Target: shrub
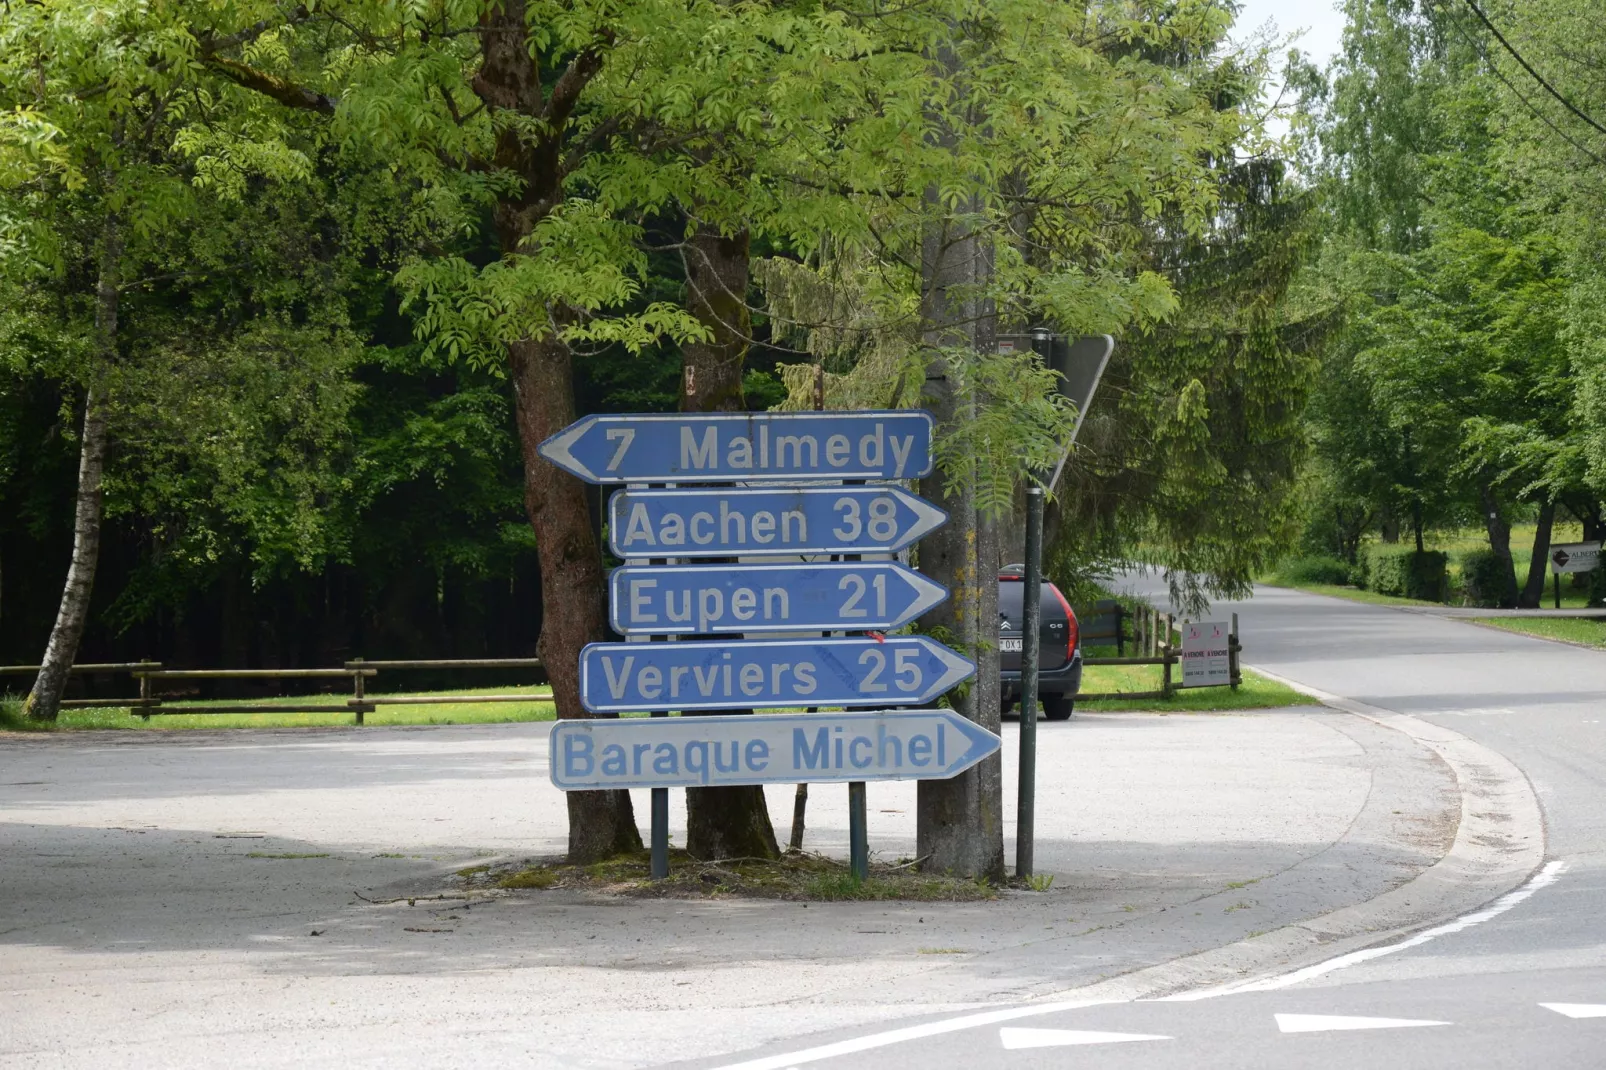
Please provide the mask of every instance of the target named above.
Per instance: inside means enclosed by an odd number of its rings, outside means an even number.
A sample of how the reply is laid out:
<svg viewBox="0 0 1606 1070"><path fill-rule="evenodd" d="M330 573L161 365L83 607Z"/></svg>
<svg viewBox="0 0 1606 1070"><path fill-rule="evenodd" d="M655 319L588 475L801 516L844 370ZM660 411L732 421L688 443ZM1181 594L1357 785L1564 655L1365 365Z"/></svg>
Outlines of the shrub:
<svg viewBox="0 0 1606 1070"><path fill-rule="evenodd" d="M1350 585L1353 581L1352 570L1348 564L1336 557L1325 555L1313 555L1284 561L1277 570L1277 578L1290 585L1314 584L1337 585Z"/></svg>
<svg viewBox="0 0 1606 1070"><path fill-rule="evenodd" d="M1466 553L1461 557L1462 585L1469 605L1485 607L1499 607L1505 602L1514 582L1514 575L1507 564L1491 550L1481 549Z"/></svg>
<svg viewBox="0 0 1606 1070"><path fill-rule="evenodd" d="M1448 592L1447 571L1447 555L1441 551L1421 551L1393 546L1371 546L1366 553L1366 575L1369 589L1381 594L1430 601L1445 601Z"/></svg>

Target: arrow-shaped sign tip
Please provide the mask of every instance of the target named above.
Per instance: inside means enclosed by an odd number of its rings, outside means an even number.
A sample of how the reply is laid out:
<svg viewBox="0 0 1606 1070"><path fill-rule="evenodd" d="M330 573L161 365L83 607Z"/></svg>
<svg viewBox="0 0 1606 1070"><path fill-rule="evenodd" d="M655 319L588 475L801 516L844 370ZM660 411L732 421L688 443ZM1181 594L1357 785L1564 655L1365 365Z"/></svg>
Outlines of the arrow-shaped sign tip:
<svg viewBox="0 0 1606 1070"><path fill-rule="evenodd" d="M538 454L554 465L585 480L594 480L594 473L573 455L572 448L593 424L595 418L587 418L573 424L543 441L538 447Z"/></svg>

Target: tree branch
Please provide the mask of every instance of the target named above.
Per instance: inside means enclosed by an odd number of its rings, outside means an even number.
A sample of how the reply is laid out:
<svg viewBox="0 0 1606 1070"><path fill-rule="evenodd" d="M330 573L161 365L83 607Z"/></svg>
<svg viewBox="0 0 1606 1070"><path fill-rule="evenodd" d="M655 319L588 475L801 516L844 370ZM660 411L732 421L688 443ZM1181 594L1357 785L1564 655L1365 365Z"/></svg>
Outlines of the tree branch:
<svg viewBox="0 0 1606 1070"><path fill-rule="evenodd" d="M240 86L262 94L290 107L333 115L338 101L327 95L304 87L277 76L225 57L211 56L204 61L209 65Z"/></svg>

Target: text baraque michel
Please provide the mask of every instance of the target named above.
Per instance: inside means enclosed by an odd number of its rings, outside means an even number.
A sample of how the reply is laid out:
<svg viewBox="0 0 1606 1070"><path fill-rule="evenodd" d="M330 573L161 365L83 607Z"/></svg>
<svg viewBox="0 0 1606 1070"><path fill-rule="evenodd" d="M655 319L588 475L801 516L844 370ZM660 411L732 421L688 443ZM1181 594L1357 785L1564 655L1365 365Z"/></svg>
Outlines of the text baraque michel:
<svg viewBox="0 0 1606 1070"><path fill-rule="evenodd" d="M558 742L556 779L561 783L635 782L644 778L665 778L701 784L799 780L849 773L872 778L912 778L944 770L966 747L966 740L948 738L955 735L941 720L917 726L882 723L853 732L839 726L791 727L786 741L775 739L772 726L764 724L753 738L686 738L618 742L594 740L589 733L565 732Z"/></svg>

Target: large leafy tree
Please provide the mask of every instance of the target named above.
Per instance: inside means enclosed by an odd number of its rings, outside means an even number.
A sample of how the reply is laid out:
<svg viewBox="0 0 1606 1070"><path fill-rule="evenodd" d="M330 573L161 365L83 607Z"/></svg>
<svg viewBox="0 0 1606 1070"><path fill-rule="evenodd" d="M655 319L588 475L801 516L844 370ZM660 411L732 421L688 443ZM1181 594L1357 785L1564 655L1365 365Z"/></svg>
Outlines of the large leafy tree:
<svg viewBox="0 0 1606 1070"><path fill-rule="evenodd" d="M55 2L12 6L0 18L0 285L7 293L0 330L13 365L70 385L82 406L72 557L54 626L26 707L34 718L53 719L88 616L105 512L107 459L121 432L153 432L179 403L209 407L210 426L232 430L232 444L210 444L225 498L231 473L236 506L262 489L240 465L263 441L234 421L252 405L230 407L218 379L255 380L260 394L280 400L280 414L315 454L328 443L312 441L339 419L340 395L288 385L310 363L312 380L324 378L347 344L340 321L316 303L300 303L295 323L286 317L297 296L272 248L274 237L240 229L248 183L297 183L309 174L310 162L289 131L247 98L218 97L194 72L198 38L216 39L190 20L218 13L175 4L90 4ZM216 325L220 288L203 283L232 275L234 296L252 292L262 319L214 351L208 367L182 357L182 339ZM199 424L180 419L167 426L193 433ZM258 471L292 471L261 461Z"/></svg>
<svg viewBox="0 0 1606 1070"><path fill-rule="evenodd" d="M1490 52L1495 40L1461 8L1389 0L1353 0L1346 42L1317 124L1324 149L1328 203L1337 227L1323 258L1323 275L1349 314L1317 411L1326 422L1319 438L1344 489L1368 500L1385 521L1409 520L1420 548L1423 524L1472 511L1482 518L1492 551L1506 566L1505 603L1536 604L1556 504L1585 497L1582 443L1571 415L1578 386L1558 329L1569 283L1565 240L1553 228L1554 198L1515 160L1502 136L1501 96L1510 81ZM1510 524L1524 510L1539 517L1531 570L1520 590L1511 569Z"/></svg>

